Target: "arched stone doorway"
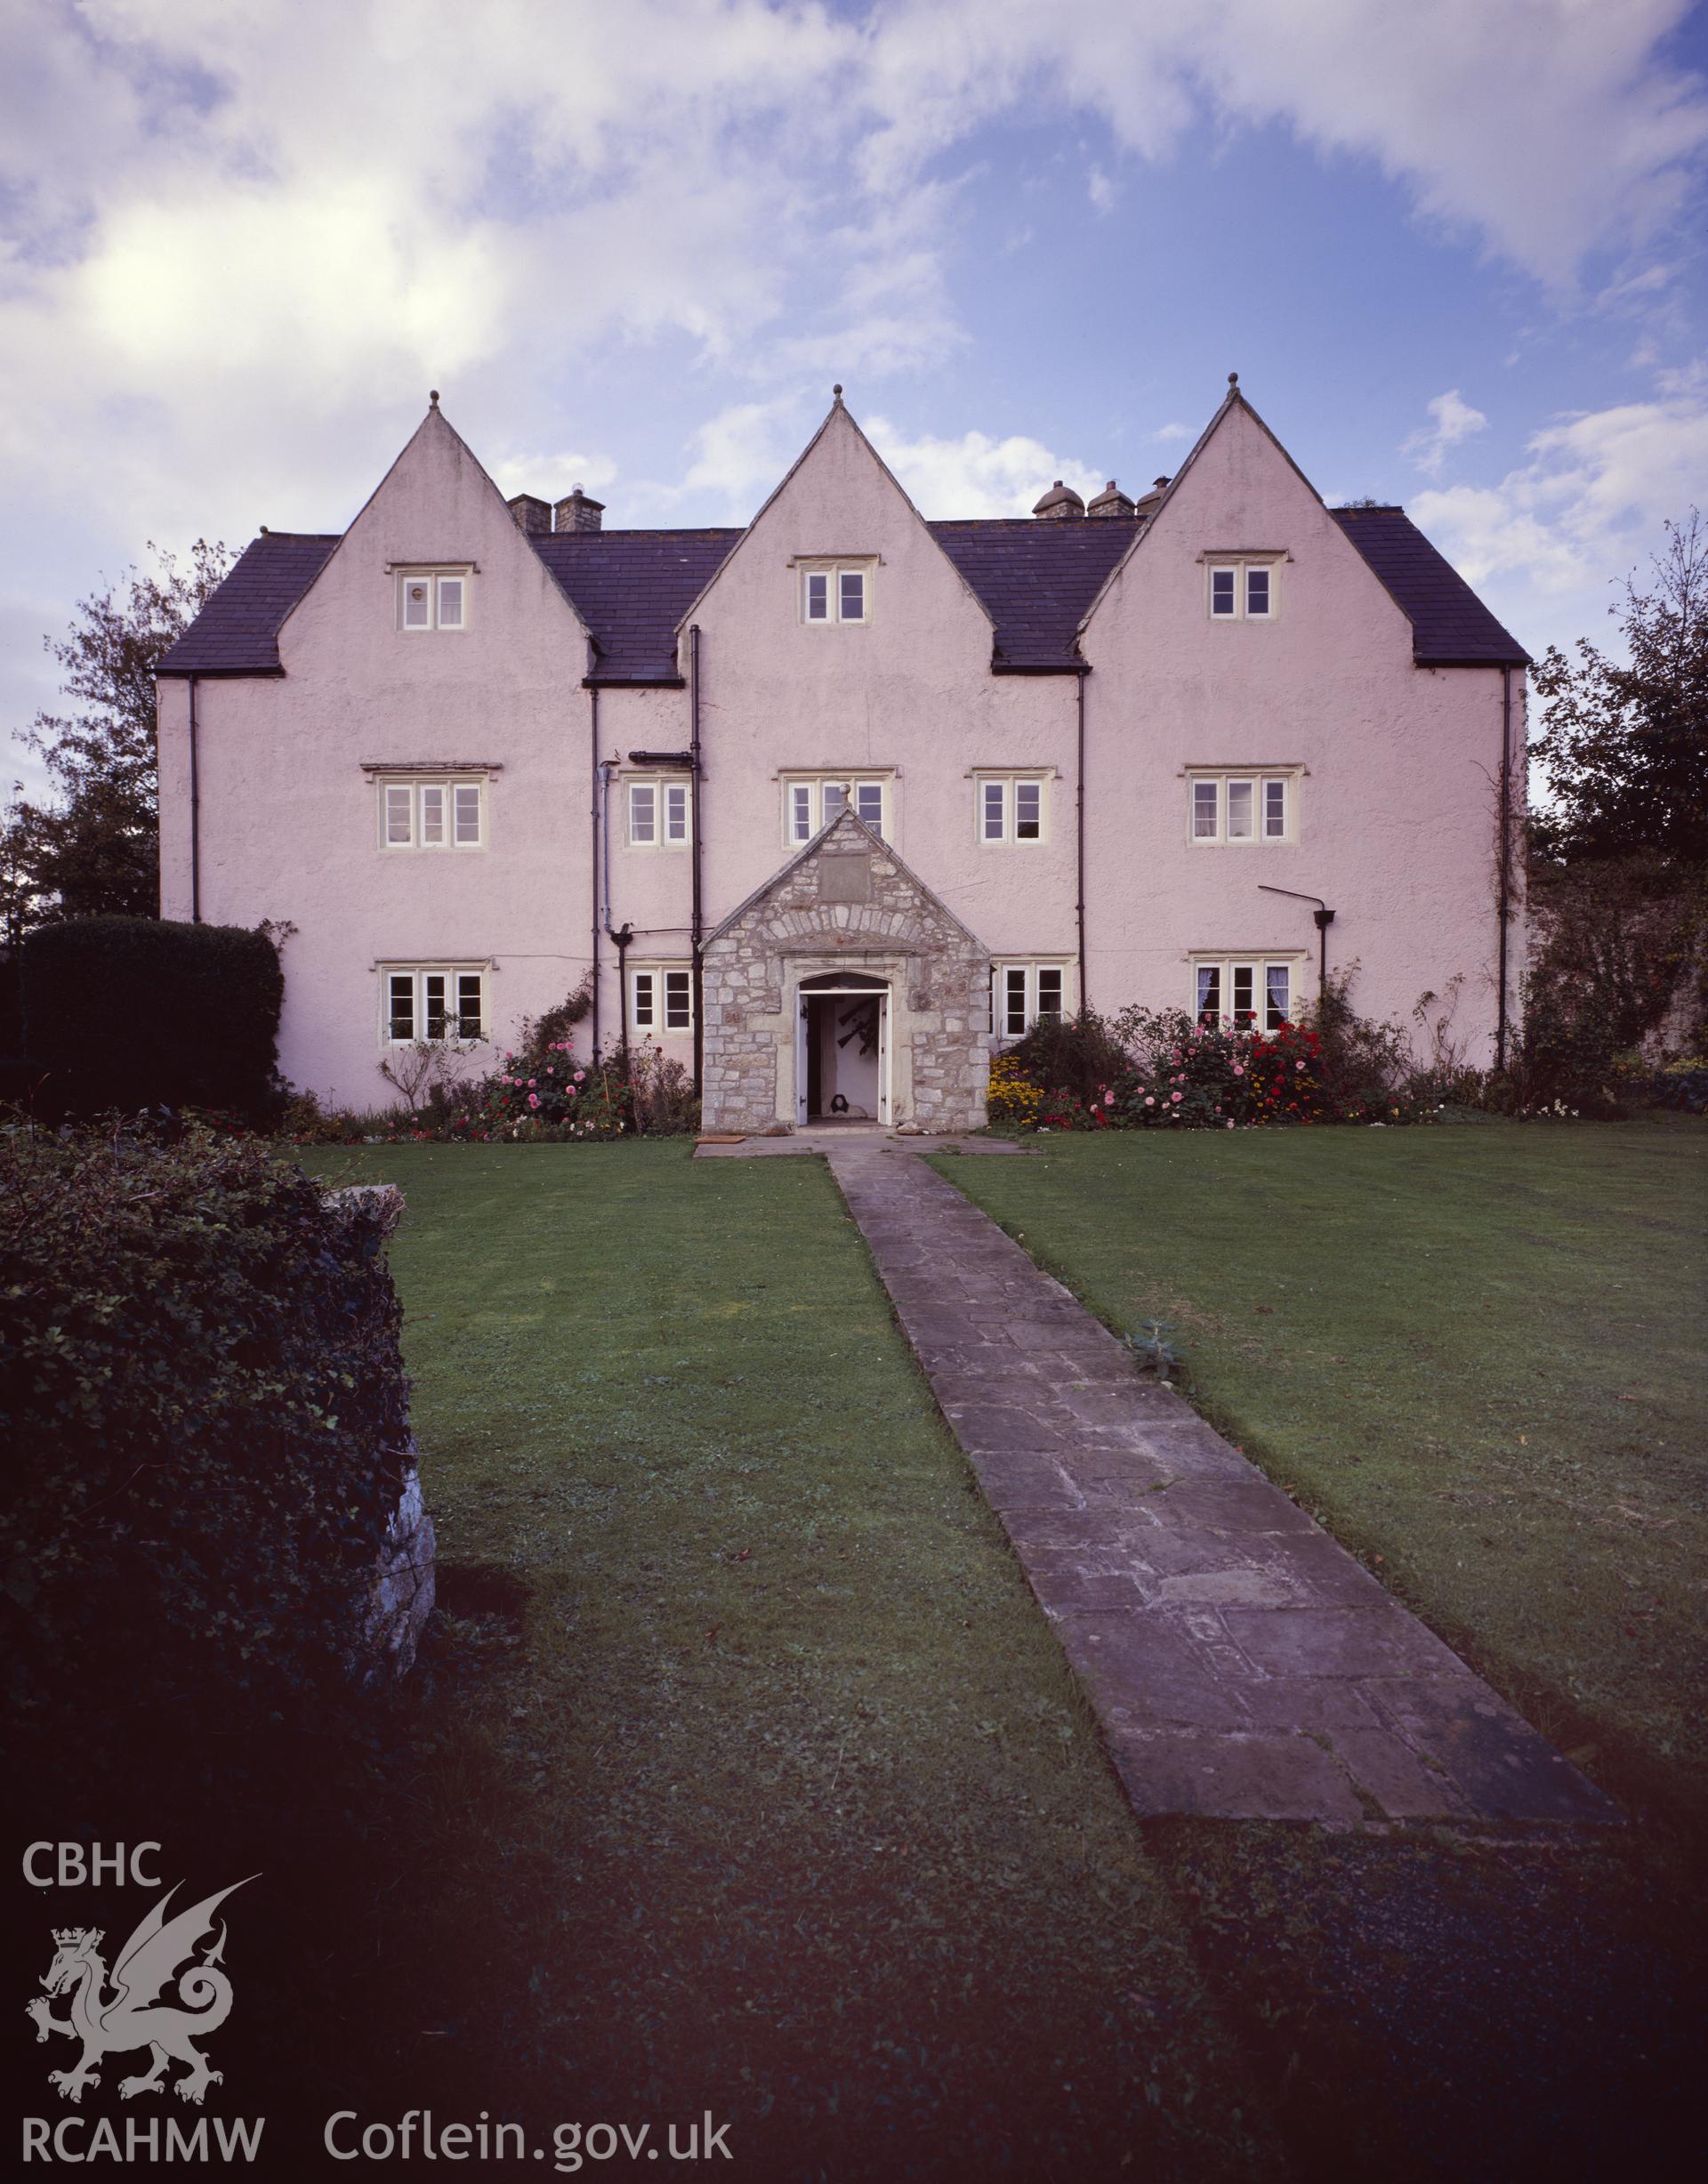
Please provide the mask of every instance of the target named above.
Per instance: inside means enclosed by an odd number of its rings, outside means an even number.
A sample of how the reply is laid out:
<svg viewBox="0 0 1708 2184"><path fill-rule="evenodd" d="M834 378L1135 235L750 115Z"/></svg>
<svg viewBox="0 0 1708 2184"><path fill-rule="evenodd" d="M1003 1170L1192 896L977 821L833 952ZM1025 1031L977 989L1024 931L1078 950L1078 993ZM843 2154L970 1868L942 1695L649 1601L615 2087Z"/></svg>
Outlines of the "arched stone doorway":
<svg viewBox="0 0 1708 2184"><path fill-rule="evenodd" d="M839 970L802 977L797 985L796 1100L798 1123L889 1122L890 1107L890 980L866 971Z"/></svg>

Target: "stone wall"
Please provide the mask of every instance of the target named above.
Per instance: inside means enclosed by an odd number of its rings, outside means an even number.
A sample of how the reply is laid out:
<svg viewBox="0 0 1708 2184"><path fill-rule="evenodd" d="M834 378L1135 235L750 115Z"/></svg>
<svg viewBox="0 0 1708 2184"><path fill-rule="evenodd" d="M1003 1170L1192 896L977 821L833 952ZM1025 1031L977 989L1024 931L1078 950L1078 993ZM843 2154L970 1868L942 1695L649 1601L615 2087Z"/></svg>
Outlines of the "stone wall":
<svg viewBox="0 0 1708 2184"><path fill-rule="evenodd" d="M412 1432L407 1443L407 1461L400 1493L364 1588L360 1611L360 1640L348 1667L352 1679L366 1688L402 1678L409 1672L435 1598L435 1531L422 1496L417 1446ZM396 1232L407 1208L403 1192L392 1184L350 1185L326 1192L327 1207L346 1223L369 1226L382 1245Z"/></svg>
<svg viewBox="0 0 1708 2184"><path fill-rule="evenodd" d="M711 935L705 950L703 1111L707 1127L755 1131L796 1119L795 1033L800 980L842 969L888 980L892 1124L909 1120L925 1130L953 1131L983 1126L989 1057L989 954L882 842L847 810Z"/></svg>
<svg viewBox="0 0 1708 2184"><path fill-rule="evenodd" d="M367 1590L361 1656L354 1665L358 1680L367 1686L399 1679L408 1674L435 1599L435 1531L422 1496L417 1451L412 1436L409 1445L409 1462L397 1508L392 1512Z"/></svg>

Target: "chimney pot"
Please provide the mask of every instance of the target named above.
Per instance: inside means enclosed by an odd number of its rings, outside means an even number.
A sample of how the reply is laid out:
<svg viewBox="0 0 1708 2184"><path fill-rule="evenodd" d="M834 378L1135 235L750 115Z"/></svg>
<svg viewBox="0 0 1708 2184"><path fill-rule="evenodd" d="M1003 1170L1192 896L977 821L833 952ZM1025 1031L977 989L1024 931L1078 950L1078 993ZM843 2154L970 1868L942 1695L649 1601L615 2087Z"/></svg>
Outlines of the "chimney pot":
<svg viewBox="0 0 1708 2184"><path fill-rule="evenodd" d="M552 512L550 504L539 497L528 494L519 494L509 500L507 504L519 527L529 536L549 534L552 527Z"/></svg>
<svg viewBox="0 0 1708 2184"><path fill-rule="evenodd" d="M1131 497L1119 490L1116 480L1110 479L1102 492L1092 499L1086 512L1092 519L1132 518L1135 512L1135 504Z"/></svg>
<svg viewBox="0 0 1708 2184"><path fill-rule="evenodd" d="M1050 490L1035 504L1032 512L1035 518L1044 520L1077 520L1085 515L1084 503L1076 491L1065 486L1062 480L1057 479Z"/></svg>
<svg viewBox="0 0 1708 2184"><path fill-rule="evenodd" d="M577 483L568 496L556 502L554 512L554 527L557 533L576 532L580 533L599 532L602 527L603 504L587 496Z"/></svg>

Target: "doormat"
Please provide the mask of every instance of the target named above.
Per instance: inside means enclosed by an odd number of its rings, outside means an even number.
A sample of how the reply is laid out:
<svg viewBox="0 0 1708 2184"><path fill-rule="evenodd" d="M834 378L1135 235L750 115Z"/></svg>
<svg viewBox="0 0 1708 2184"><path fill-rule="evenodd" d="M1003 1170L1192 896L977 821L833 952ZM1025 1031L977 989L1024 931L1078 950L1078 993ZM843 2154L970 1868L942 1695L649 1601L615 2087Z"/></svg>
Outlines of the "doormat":
<svg viewBox="0 0 1708 2184"><path fill-rule="evenodd" d="M738 1144L745 1141L745 1133L728 1132L707 1132L698 1136L696 1140L697 1144L724 1145Z"/></svg>

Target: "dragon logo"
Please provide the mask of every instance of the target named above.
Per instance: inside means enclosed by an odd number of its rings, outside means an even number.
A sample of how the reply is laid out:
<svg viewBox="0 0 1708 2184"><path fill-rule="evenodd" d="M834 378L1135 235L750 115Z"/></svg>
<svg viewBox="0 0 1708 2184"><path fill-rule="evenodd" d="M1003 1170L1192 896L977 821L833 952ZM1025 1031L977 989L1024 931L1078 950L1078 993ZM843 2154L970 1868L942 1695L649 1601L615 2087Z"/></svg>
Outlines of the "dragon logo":
<svg viewBox="0 0 1708 2184"><path fill-rule="evenodd" d="M119 2083L122 2098L162 2090L169 2059L185 2064L189 2073L173 2081L178 2097L201 2105L208 2085L223 2078L191 2043L223 2024L232 2007L233 1987L221 1962L227 1931L222 1921L218 1939L205 1954L197 1955L223 1900L247 1882L239 1882L166 1920L166 1913L178 1883L157 1902L121 1950L113 1967L109 1996L108 1967L99 1952L104 1931L83 1929L53 1930L56 1954L43 1983L45 1994L26 2004L41 2043L52 2031L82 2039L84 2052L73 2070L50 2072L48 2083L76 2104L86 2087L100 2083L94 2065L105 2055L149 2047L150 2068ZM52 2016L49 2001L69 1989L69 2017ZM158 1999L181 1965L174 2002Z"/></svg>

